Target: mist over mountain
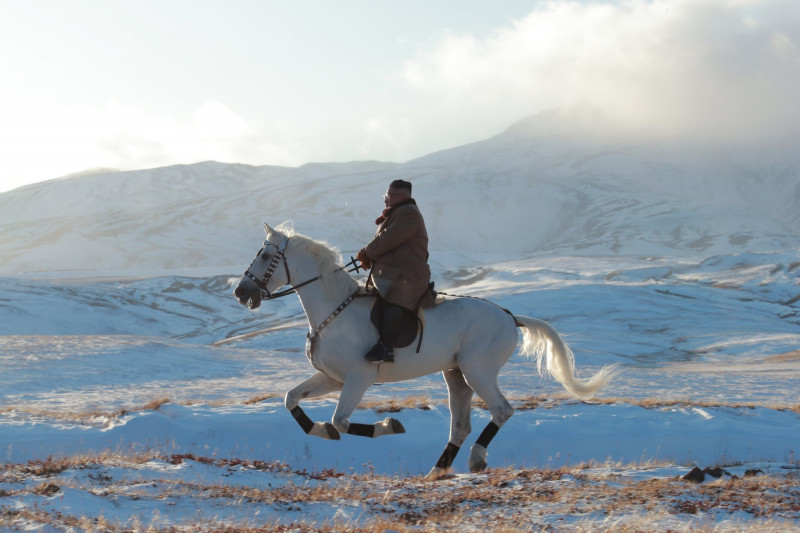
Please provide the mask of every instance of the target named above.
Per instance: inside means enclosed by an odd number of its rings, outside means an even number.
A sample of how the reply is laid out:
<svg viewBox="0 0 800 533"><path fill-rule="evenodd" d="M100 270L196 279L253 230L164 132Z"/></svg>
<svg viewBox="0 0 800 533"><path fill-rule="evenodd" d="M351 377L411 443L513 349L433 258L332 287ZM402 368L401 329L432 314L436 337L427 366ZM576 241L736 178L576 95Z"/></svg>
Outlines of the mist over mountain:
<svg viewBox="0 0 800 533"><path fill-rule="evenodd" d="M500 259L514 260L534 255L708 255L796 248L800 225L800 167L796 151L758 146L710 146L670 139L638 136L620 129L594 111L580 110L546 112L520 121L490 139L439 152L401 164L377 162L313 163L294 168L209 162L145 170L70 177L20 188L0 195L0 274L70 271L101 271L144 275L197 269L211 273L237 272L248 263L263 236L262 221L275 225L290 219L299 232L330 242L346 253L357 251L374 233L373 221L382 208L381 196L392 179L401 178L413 181L415 196L426 217L434 257L467 264Z"/></svg>

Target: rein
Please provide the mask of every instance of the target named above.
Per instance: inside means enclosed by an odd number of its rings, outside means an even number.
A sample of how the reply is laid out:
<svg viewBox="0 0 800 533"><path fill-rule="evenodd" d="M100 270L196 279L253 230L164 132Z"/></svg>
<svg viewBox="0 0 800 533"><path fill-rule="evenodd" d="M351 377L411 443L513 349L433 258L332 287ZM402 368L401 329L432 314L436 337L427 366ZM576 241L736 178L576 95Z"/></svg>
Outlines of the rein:
<svg viewBox="0 0 800 533"><path fill-rule="evenodd" d="M344 300L326 319L321 322L319 326L315 329L311 327L307 335L306 348L306 354L313 367L317 368L313 360L313 354L316 341L321 331L333 321L355 298L371 296L369 293L361 293L360 288Z"/></svg>
<svg viewBox="0 0 800 533"><path fill-rule="evenodd" d="M258 286L262 294L262 299L267 300L276 299L296 293L296 290L319 280L323 276L320 274L315 277L302 282L296 285L292 285L289 270L288 263L285 256L285 251L288 245L289 238L284 236L279 246L265 240L263 248L258 253L248 269L244 272L244 276L248 278ZM263 277L259 278L251 272L251 268L263 251L269 245L277 248L277 252L272 259ZM267 289L267 285L278 266L281 261L283 262L289 288L278 292L272 293ZM333 273L344 270L349 273L358 273L361 269L358 265L356 259L351 257L351 261L344 265L334 270Z"/></svg>
<svg viewBox="0 0 800 533"><path fill-rule="evenodd" d="M466 298L483 301L491 304L499 308L506 313L511 316L514 320L517 328L525 327L517 318L511 311L489 300L483 298L472 296L455 295L447 293L442 291L438 291L437 294L445 296L449 296L455 298Z"/></svg>

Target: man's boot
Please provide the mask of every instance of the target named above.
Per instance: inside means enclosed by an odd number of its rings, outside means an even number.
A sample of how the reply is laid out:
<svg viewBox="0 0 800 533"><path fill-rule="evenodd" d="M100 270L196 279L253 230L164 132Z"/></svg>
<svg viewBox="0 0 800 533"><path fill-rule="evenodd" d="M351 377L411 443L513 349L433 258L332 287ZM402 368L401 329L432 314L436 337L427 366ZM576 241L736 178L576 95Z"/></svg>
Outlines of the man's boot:
<svg viewBox="0 0 800 533"><path fill-rule="evenodd" d="M394 361L394 356L393 347L387 345L380 339L367 353L365 356L365 360L375 363L387 362L392 364Z"/></svg>
<svg viewBox="0 0 800 533"><path fill-rule="evenodd" d="M390 363L394 363L394 344L399 334L402 324L403 308L386 302L382 302L384 307L382 312L381 325L379 332L379 340L367 353L364 358L369 361L375 363L385 362Z"/></svg>

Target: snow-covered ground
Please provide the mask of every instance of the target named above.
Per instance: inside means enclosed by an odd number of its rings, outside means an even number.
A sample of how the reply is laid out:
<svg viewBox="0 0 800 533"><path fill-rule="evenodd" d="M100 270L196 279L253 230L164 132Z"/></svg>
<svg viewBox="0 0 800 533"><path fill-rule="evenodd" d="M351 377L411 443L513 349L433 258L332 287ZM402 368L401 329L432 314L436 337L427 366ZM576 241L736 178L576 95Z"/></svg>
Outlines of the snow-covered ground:
<svg viewBox="0 0 800 533"><path fill-rule="evenodd" d="M208 529L424 531L457 527L461 530L691 530L800 530L797 445L800 435L800 258L797 250L799 170L782 159L752 161L737 153L718 166L698 155L621 146L604 149L546 135L531 146L532 125L523 123L492 140L404 164L309 165L300 169L254 168L213 164L53 182L0 195L0 454L0 529L54 531ZM487 298L515 312L548 320L573 347L579 372L587 375L606 363L620 363L621 375L591 403L575 401L518 355L500 373L500 384L517 410L489 447L489 473L468 474L466 449L456 458L453 476L434 483L421 481L447 443L449 418L441 376L372 387L353 420L368 423L391 416L400 420L408 432L374 440L345 435L337 442L307 437L282 405L282 394L313 372L304 355L306 324L296 297L267 302L257 314L240 307L230 293L261 242L260 219L276 223L294 214L297 231L338 245L348 258L368 236L387 177L406 177L417 183L432 235L432 265L439 290ZM336 396L303 404L313 420L329 420ZM680 479L692 469L721 466L725 472L698 484ZM482 428L489 416L476 402L472 427ZM697 197L681 188L694 179L702 181ZM659 176L635 180L643 168Z"/></svg>
<svg viewBox="0 0 800 533"><path fill-rule="evenodd" d="M212 488L267 490L323 483L330 491L340 483L369 487L360 476L371 475L377 484L426 474L447 442L449 418L441 376L373 387L353 419L368 423L385 418L387 409L406 426L408 433L372 440L343 435L343 441L325 441L306 436L282 406L281 394L312 372L303 352L305 327L296 297L270 302L257 315L240 307L230 295L235 275L206 278L168 277L133 280L4 280L0 296L3 303L1 448L8 466L80 456L88 461L53 474L19 475L19 467L7 466L0 485L5 510L47 510L47 516L101 517L113 524L168 527L190 521L263 525L279 520L320 525L335 517L361 525L397 516L380 506L346 502L341 495L325 503L290 505L242 496L194 497ZM633 259L555 258L438 272L442 287L458 287L455 292L486 297L520 313L542 316L563 333L575 350L579 370L588 373L609 361L623 364L621 376L593 404L570 400L554 383L541 379L532 365L517 355L502 371L500 384L518 410L489 448L491 468L555 470L589 464L598 484L665 479L684 475L693 467L721 466L740 478L747 469L796 480L800 469L795 454L800 428L796 391L800 388L800 339L796 304L788 303L797 287L789 255L765 255L720 257L697 264ZM591 518L597 528L611 525L605 513L571 515L563 510L531 520L531 524L557 525ZM720 512L699 514L715 523L762 524L754 514ZM653 528L697 523L698 515L666 511ZM308 414L317 421L330 419L335 398L306 403ZM467 486L480 482L482 475L467 474L465 452L455 461L456 480ZM488 413L476 406L472 425L480 429L488 420ZM782 510L767 517L800 520L798 513ZM617 519L635 520L644 509L624 510ZM35 525L38 519L19 516L16 525ZM47 482L59 489L51 494L40 488ZM407 490L421 490L416 480Z"/></svg>

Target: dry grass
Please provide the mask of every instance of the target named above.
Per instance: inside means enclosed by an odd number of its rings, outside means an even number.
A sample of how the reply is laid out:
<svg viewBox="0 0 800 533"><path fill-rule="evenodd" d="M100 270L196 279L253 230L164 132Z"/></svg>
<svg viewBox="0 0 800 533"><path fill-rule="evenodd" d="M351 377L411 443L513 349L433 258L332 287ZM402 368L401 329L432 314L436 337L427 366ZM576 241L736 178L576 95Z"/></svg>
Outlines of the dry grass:
<svg viewBox="0 0 800 533"><path fill-rule="evenodd" d="M783 362L800 361L800 350L794 350L788 352L768 357L765 360L769 362Z"/></svg>
<svg viewBox="0 0 800 533"><path fill-rule="evenodd" d="M154 455L130 449L9 464L0 467L0 531L26 530L50 526L57 531L150 532L333 532L374 533L388 531L411 533L453 530L469 532L574 531L615 531L628 532L665 531L719 532L724 531L800 531L800 469L739 479L730 477L695 485L676 476L668 479L640 474L661 465L586 464L552 469L495 469L483 474L447 476L434 482L419 478L401 479L378 476L371 472L357 473L296 471L286 464L180 455ZM168 509L188 502L200 508L244 508L259 516L259 522L203 519L184 524L141 525L144 508ZM57 500L68 491L83 491L92 498L103 498L114 503L136 501L125 523L97 517L78 516L40 504L49 500ZM204 481L189 477L147 477L130 482L137 475L117 476L108 471L134 472L153 459L190 468L197 462L219 473ZM653 399L604 398L593 402L600 404L623 403L649 409L684 407L753 409L758 406L717 402L667 401ZM420 396L396 400L365 402L359 407L380 412L397 412L406 409L429 409L446 401ZM250 486L226 481L226 476L245 471L287 478L277 486ZM564 397L531 396L511 399L515 409L546 409L577 400ZM354 509L357 519L308 520L308 509L323 509ZM156 410L171 400L158 397L134 410ZM108 414L88 413L81 417L119 417L131 411L123 409ZM277 396L265 395L243 403L254 404ZM473 406L486 409L481 400L474 399ZM76 476L76 472L91 471L92 475ZM800 404L789 409L800 415Z"/></svg>
<svg viewBox="0 0 800 533"><path fill-rule="evenodd" d="M379 413L390 413L399 412L405 409L409 409L430 410L433 405L447 403L443 400L436 402L431 400L426 396L409 396L397 399L374 401L362 401L358 408L373 410Z"/></svg>
<svg viewBox="0 0 800 533"><path fill-rule="evenodd" d="M107 424L114 420L131 413L149 410L156 410L163 405L172 401L168 398L155 398L139 406L123 407L108 411L100 411L96 410L79 412L63 411L52 409L33 408L13 405L4 407L0 410L0 414L16 412L36 417L44 417L57 420L71 421L76 422L91 423L99 421ZM185 405L190 405L194 402L184 402Z"/></svg>
<svg viewBox="0 0 800 533"><path fill-rule="evenodd" d="M604 397L589 400L584 402L597 405L607 405L620 404L635 405L646 409L683 408L716 408L747 409L764 408L779 411L791 411L800 414L800 404L792 406L773 406L748 403L701 401L687 399L683 400L666 400L655 398L636 399L620 397ZM447 400L432 400L424 396L403 398L398 400L363 401L358 407L362 409L371 409L377 412L398 412L404 409L418 409L427 410L436 405L447 405ZM508 399L516 411L528 410L557 408L564 403L582 402L564 393L547 396L542 395L522 397L512 397ZM487 406L481 398L475 397L472 401L473 408L488 410Z"/></svg>
<svg viewBox="0 0 800 533"><path fill-rule="evenodd" d="M201 404L216 407L235 405L253 405L275 398L282 398L283 394L265 393L245 400L235 399L221 399L210 403L191 400L177 402L165 397L153 399L141 405L123 407L109 411L67 412L15 406L7 406L0 409L0 414L15 412L28 415L80 423L108 425L121 417L138 412L158 409L165 404L170 403L186 406ZM625 404L638 406L646 409L685 408L691 407L745 409L765 408L780 411L791 411L800 415L800 404L792 405L760 405L752 403L701 401L688 399L680 400L666 400L655 398L636 399L621 397L603 397L585 401L589 403L599 405ZM399 412L405 409L430 410L433 406L447 405L447 399L433 400L426 396L410 396L397 399L366 400L361 402L359 409L373 410L379 413ZM556 408L567 402L581 402L564 393L543 396L512 397L508 399L515 409L520 411L527 410ZM487 406L479 397L475 397L472 402L473 408L488 410ZM328 394L318 399L337 399L339 394Z"/></svg>
<svg viewBox="0 0 800 533"><path fill-rule="evenodd" d="M170 464L190 467L194 462L219 471L217 475L166 478L100 474L107 466L132 470L155 458L142 455L122 457L111 454L92 457L85 456L5 466L0 472L0 484L18 483L19 490L1 492L0 527L49 525L58 530L105 531L183 532L187 531L236 532L406 532L461 531L470 532L579 531L800 531L800 491L798 469L742 478L728 477L700 484L688 482L677 475L668 479L646 475L657 464L587 464L551 469L494 469L482 474L451 475L435 481L418 478L391 478L370 473L348 474L331 470L316 472L294 471L286 464L178 455L156 458ZM67 487L113 502L136 501L139 509L188 505L204 508L252 509L260 521L202 520L190 523L155 526L130 525L141 518L121 524L99 518L88 518L50 510L35 502L58 496ZM286 483L250 485L227 482L225 476L244 471L286 476ZM341 509L352 509L357 519L308 519L308 509ZM98 473L80 478L82 482L69 473L87 468ZM30 505L6 505L9 500Z"/></svg>
<svg viewBox="0 0 800 533"><path fill-rule="evenodd" d="M267 394L258 395L249 399L244 402L245 405L254 405L267 400L275 398L282 397L281 395L274 393L269 393Z"/></svg>

